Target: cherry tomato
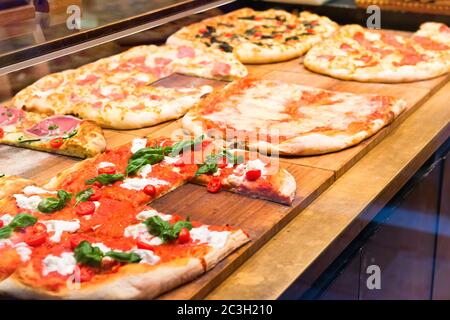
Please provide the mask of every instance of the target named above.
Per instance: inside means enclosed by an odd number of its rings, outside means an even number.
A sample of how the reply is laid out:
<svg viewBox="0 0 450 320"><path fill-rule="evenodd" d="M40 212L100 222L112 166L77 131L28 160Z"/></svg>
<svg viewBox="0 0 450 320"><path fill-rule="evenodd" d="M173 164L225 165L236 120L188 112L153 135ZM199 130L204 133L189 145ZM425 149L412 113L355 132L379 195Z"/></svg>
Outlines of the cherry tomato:
<svg viewBox="0 0 450 320"><path fill-rule="evenodd" d="M139 240L137 240L136 245L139 249L149 250L154 251L154 246L151 245L143 241Z"/></svg>
<svg viewBox="0 0 450 320"><path fill-rule="evenodd" d="M108 167L99 168L98 170L98 174L115 174L116 172L116 168L113 166L106 166Z"/></svg>
<svg viewBox="0 0 450 320"><path fill-rule="evenodd" d="M190 235L190 231L186 228L182 228L180 231L178 238L179 243L181 244L188 243L191 239Z"/></svg>
<svg viewBox="0 0 450 320"><path fill-rule="evenodd" d="M230 38L234 35L232 33L227 33L223 35L226 37Z"/></svg>
<svg viewBox="0 0 450 320"><path fill-rule="evenodd" d="M69 238L71 248L74 249L78 246L80 242L84 240L83 238L78 235L74 234L76 235L71 236L70 239Z"/></svg>
<svg viewBox="0 0 450 320"><path fill-rule="evenodd" d="M2 128L0 128L0 138L1 140L4 136L4 129Z"/></svg>
<svg viewBox="0 0 450 320"><path fill-rule="evenodd" d="M4 225L4 223L1 219L0 221L0 227L1 229Z"/></svg>
<svg viewBox="0 0 450 320"><path fill-rule="evenodd" d="M246 173L246 179L250 181L256 181L261 175L261 170L257 169L255 170L248 170Z"/></svg>
<svg viewBox="0 0 450 320"><path fill-rule="evenodd" d="M156 192L156 190L155 186L151 185L146 185L143 190L144 193L152 197L155 196Z"/></svg>
<svg viewBox="0 0 450 320"><path fill-rule="evenodd" d="M101 197L101 193L100 195L99 190L95 189L93 189L94 193L90 196L89 200L94 201L98 201Z"/></svg>
<svg viewBox="0 0 450 320"><path fill-rule="evenodd" d="M87 202L83 202L77 205L75 209L76 214L83 216L86 215L90 215L94 213L96 209L94 202L90 201L85 201Z"/></svg>
<svg viewBox="0 0 450 320"><path fill-rule="evenodd" d="M79 264L78 267L79 267L80 275L80 282L86 282L92 279L95 275L95 273L94 269L88 266Z"/></svg>
<svg viewBox="0 0 450 320"><path fill-rule="evenodd" d="M212 193L216 193L220 191L222 187L222 184L220 179L218 178L214 178L209 181L207 186L207 190Z"/></svg>
<svg viewBox="0 0 450 320"><path fill-rule="evenodd" d="M98 187L96 188L101 188L103 186L101 182L97 181L96 180L93 184L93 186Z"/></svg>
<svg viewBox="0 0 450 320"><path fill-rule="evenodd" d="M57 138L51 139L49 143L50 143L50 145L53 149L57 149L61 147L64 141L63 138L59 137Z"/></svg>
<svg viewBox="0 0 450 320"><path fill-rule="evenodd" d="M48 236L46 226L41 223L37 223L33 226L27 227L25 230L23 241L30 246L35 247L42 245L46 240L47 236Z"/></svg>

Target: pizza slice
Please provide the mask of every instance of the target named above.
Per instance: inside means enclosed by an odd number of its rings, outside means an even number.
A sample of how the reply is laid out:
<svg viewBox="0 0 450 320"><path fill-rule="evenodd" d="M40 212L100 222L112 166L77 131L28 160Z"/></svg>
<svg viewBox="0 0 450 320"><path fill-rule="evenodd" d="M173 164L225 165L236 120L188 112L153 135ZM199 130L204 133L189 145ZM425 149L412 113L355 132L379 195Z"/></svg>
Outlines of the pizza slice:
<svg viewBox="0 0 450 320"><path fill-rule="evenodd" d="M33 184L33 181L28 179L23 178L18 176L13 176L2 174L0 174L0 200L1 200L15 193L17 193L25 187Z"/></svg>
<svg viewBox="0 0 450 320"><path fill-rule="evenodd" d="M19 109L0 106L0 143L15 146L54 153L67 155L82 158L91 157L100 153L106 148L106 142L101 128L97 126L94 122L86 120L81 120L72 116L66 116L62 115L50 116L29 112L25 112Z"/></svg>
<svg viewBox="0 0 450 320"><path fill-rule="evenodd" d="M332 37L313 47L305 57L304 64L309 70L346 80L354 80L368 82L402 82L417 81L431 78L442 75L450 71L450 34L446 25L438 23L426 23L421 26L420 30L410 37L391 33L387 31L372 30L366 29L358 25L348 25L343 27Z"/></svg>
<svg viewBox="0 0 450 320"><path fill-rule="evenodd" d="M295 179L286 171L280 168L277 159L264 157L257 153L240 150L228 150L221 140L217 141L200 137L177 141L166 137L150 138L137 138L127 144L117 148L109 150L102 154L79 163L55 176L45 187L52 189L64 189L71 193L86 192L94 192L96 197L106 196L119 200L127 200L138 206L152 201L188 182L209 185L208 190L212 192L217 192L222 189L243 194L252 197L266 199L280 203L290 205L295 197L296 185ZM211 187L219 178L221 187ZM222 161L226 161L226 168L220 168Z"/></svg>
<svg viewBox="0 0 450 320"><path fill-rule="evenodd" d="M302 55L314 44L329 36L337 29L338 25L326 17L316 15L309 12L303 12L298 16L283 10L272 9L259 12L249 8L243 8L224 15L206 19L183 28L168 38L167 43L179 45L196 43L219 49L225 52L233 52L242 63L269 63L289 60Z"/></svg>
<svg viewBox="0 0 450 320"><path fill-rule="evenodd" d="M393 97L376 95L360 95L342 92L337 92L273 80L264 80L252 78L245 78L227 85L223 90L209 96L189 111L182 120L182 126L194 134L221 137L232 143L240 143L249 150L257 150L265 154L300 155L315 155L340 150L354 145L369 137L394 120L406 107L405 101Z"/></svg>
<svg viewBox="0 0 450 320"><path fill-rule="evenodd" d="M73 194L62 189L52 190L31 186L0 201L0 257L0 293L20 298L85 299L126 299L151 298L191 280L212 268L223 258L248 241L249 237L242 229L229 226L210 226L173 214L161 213L145 205L137 206L131 201L115 199L104 194L100 197L86 193ZM93 205L95 210L86 209Z"/></svg>
<svg viewBox="0 0 450 320"><path fill-rule="evenodd" d="M185 114L190 107L213 89L209 86L170 88L156 87L151 84L172 74L177 73L206 78L225 80L232 80L245 76L247 72L246 68L231 54L212 49L195 46L158 46L151 45L136 47L117 55L99 60L76 69L48 75L18 93L12 100L12 104L15 108L49 114L69 114L92 120L104 127L119 129L129 129L146 127L179 117Z"/></svg>

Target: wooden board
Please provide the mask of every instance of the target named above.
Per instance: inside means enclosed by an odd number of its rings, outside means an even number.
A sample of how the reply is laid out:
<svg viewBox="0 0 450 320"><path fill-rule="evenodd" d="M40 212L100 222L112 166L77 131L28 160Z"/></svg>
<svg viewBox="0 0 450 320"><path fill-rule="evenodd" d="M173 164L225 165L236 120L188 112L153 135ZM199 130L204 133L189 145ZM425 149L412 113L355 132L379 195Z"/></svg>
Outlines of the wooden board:
<svg viewBox="0 0 450 320"><path fill-rule="evenodd" d="M175 211L190 215L194 218L212 224L230 224L242 227L247 230L252 238L251 242L228 257L212 270L196 280L162 296L163 299L180 299L201 298L222 282L225 278L269 240L283 227L297 215L364 155L393 130L410 114L420 106L436 90L446 82L448 78L444 76L431 80L405 84L371 84L343 81L312 73L305 69L298 59L287 62L257 66L248 66L250 75L265 78L280 79L286 81L328 89L358 93L374 93L398 96L404 98L408 103L408 110L390 126L382 130L378 134L355 147L343 151L321 156L292 158L281 158L281 165L293 174L297 182L297 197L292 207L285 206L261 200L252 199L226 192L210 195L203 187L188 184L152 203L158 209L170 212ZM54 176L58 172L76 163L77 159L7 146L0 146L0 173L17 174L43 182ZM173 131L180 128L180 121L171 121L149 128L122 131L114 130L104 130L109 149L129 141L138 136L153 136L166 135L170 136ZM175 78L159 81L164 85L171 85L170 81L179 81Z"/></svg>

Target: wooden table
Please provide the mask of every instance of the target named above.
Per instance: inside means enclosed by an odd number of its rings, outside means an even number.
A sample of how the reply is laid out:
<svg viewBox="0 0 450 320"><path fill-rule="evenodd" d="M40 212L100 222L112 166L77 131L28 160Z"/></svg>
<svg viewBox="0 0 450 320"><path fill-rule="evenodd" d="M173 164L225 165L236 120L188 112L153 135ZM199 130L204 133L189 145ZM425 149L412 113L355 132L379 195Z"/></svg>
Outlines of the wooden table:
<svg viewBox="0 0 450 320"><path fill-rule="evenodd" d="M202 187L188 184L152 203L158 210L186 212L196 219L212 224L231 224L241 226L249 232L252 241L228 257L207 274L192 282L164 295L162 299L217 298L277 298L300 275L320 257L320 264L314 270L317 276L356 235L365 226L356 219L364 214L370 218L381 208L449 134L450 109L446 105L450 89L447 76L408 84L368 84L338 80L308 72L297 59L289 62L249 67L250 74L269 79L276 79L328 89L358 93L378 93L397 96L406 100L408 104L407 110L391 125L383 129L373 137L352 148L338 152L320 156L281 159L281 165L291 172L297 181L298 190L294 204L290 207L229 193L210 194ZM76 159L6 146L0 146L0 172L20 175L43 182L54 176L57 172L74 164ZM109 148L122 144L138 136L150 135L154 136L168 135L180 126L179 121L172 121L150 128L126 131L104 130Z"/></svg>

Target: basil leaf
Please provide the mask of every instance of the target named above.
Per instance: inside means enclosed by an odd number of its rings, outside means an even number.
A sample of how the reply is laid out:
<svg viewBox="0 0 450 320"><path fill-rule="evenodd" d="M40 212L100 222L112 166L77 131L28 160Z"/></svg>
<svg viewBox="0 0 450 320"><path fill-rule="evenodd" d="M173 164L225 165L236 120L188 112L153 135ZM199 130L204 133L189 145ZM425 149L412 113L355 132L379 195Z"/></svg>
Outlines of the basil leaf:
<svg viewBox="0 0 450 320"><path fill-rule="evenodd" d="M15 228L24 228L29 226L33 226L37 221L38 219L35 217L31 215L23 213L19 214L17 214L13 219L8 226L14 229Z"/></svg>
<svg viewBox="0 0 450 320"><path fill-rule="evenodd" d="M69 200L70 202L71 196L72 198L71 194L63 190L59 190L57 194L58 198L50 197L42 200L38 205L38 209L40 212L47 213L52 213L56 211L62 210L66 205Z"/></svg>
<svg viewBox="0 0 450 320"><path fill-rule="evenodd" d="M111 184L117 181L123 180L124 178L124 174L101 174L96 177L88 180L86 180L86 184L91 185L95 183L97 181L101 183L102 185L106 185Z"/></svg>
<svg viewBox="0 0 450 320"><path fill-rule="evenodd" d="M10 237L13 231L13 227L12 229L9 225L7 226L3 226L5 227L0 228L0 239L6 239Z"/></svg>
<svg viewBox="0 0 450 320"><path fill-rule="evenodd" d="M113 259L120 262L125 263L137 263L141 261L141 259L139 255L133 252L122 252L114 251L110 251L106 253L105 252L105 256L111 257Z"/></svg>
<svg viewBox="0 0 450 320"><path fill-rule="evenodd" d="M144 156L140 158L129 160L128 165L126 169L126 174L129 175L134 174L142 167L147 164L151 164L152 165L160 162L164 159L164 155L162 154L149 154L146 156Z"/></svg>
<svg viewBox="0 0 450 320"><path fill-rule="evenodd" d="M81 264L87 265L93 267L100 267L101 263L104 256L103 252L97 247L93 247L88 241L84 240L78 244L78 245L74 250L74 255L77 262Z"/></svg>
<svg viewBox="0 0 450 320"><path fill-rule="evenodd" d="M168 222L163 220L160 216L153 216L144 221L144 223L147 227L150 234L157 236L164 242L172 241L177 239L179 235L181 229L185 227L191 230L193 225L188 221L179 221L172 225Z"/></svg>
<svg viewBox="0 0 450 320"><path fill-rule="evenodd" d="M211 174L217 172L218 166L217 168L217 163L203 163L198 169L195 174L195 176L198 176L202 174Z"/></svg>
<svg viewBox="0 0 450 320"><path fill-rule="evenodd" d="M193 140L184 140L176 143L172 146L171 155L171 156L175 156L179 155L182 151L192 150L194 146L201 144L206 136L203 135Z"/></svg>
<svg viewBox="0 0 450 320"><path fill-rule="evenodd" d="M88 201L91 195L94 194L94 190L92 188L88 188L88 189L81 191L77 193L75 199L76 199L75 206L82 202Z"/></svg>
<svg viewBox="0 0 450 320"><path fill-rule="evenodd" d="M78 130L74 130L70 132L66 135L68 136L63 137L64 141L66 139L69 139L75 136L78 132Z"/></svg>
<svg viewBox="0 0 450 320"><path fill-rule="evenodd" d="M144 157L147 157L152 154L167 155L170 153L171 149L171 147L147 147L139 150L135 153L132 155L130 159L132 160Z"/></svg>

